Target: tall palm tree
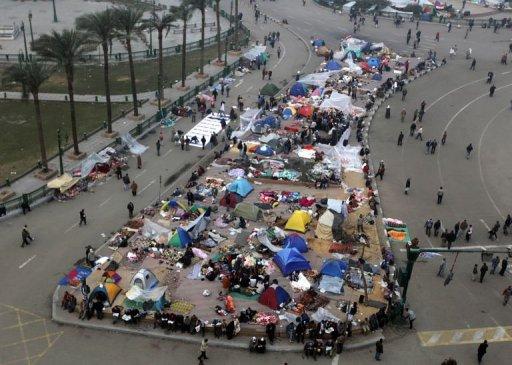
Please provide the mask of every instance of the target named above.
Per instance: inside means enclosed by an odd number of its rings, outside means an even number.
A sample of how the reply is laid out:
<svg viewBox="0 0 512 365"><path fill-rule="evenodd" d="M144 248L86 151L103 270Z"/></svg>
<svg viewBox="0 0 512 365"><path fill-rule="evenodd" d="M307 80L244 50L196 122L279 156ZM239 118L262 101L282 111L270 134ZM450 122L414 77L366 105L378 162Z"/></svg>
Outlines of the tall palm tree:
<svg viewBox="0 0 512 365"><path fill-rule="evenodd" d="M235 32L234 36L235 50L238 51L239 49L239 33L238 35L239 29L239 0L235 0L235 27L234 32Z"/></svg>
<svg viewBox="0 0 512 365"><path fill-rule="evenodd" d="M24 84L33 97L39 146L40 146L41 162L44 172L48 172L48 164L43 129L43 125L40 107L39 92L41 85L50 77L54 70L53 68L44 63L32 59L26 62L20 62L9 67L5 70L4 77L5 81L15 82L20 84Z"/></svg>
<svg viewBox="0 0 512 365"><path fill-rule="evenodd" d="M205 39L206 9L207 3L206 5L206 0L192 0L192 3L194 7L200 11L201 15L201 32L200 55L200 75L204 75L204 57Z"/></svg>
<svg viewBox="0 0 512 365"><path fill-rule="evenodd" d="M132 95L134 112L134 116L139 116L138 107L135 73L133 59L131 41L137 38L144 40L144 37L142 32L143 28L143 11L138 8L119 7L114 10L114 12L116 35L124 44L127 50L128 54Z"/></svg>
<svg viewBox="0 0 512 365"><path fill-rule="evenodd" d="M168 13L164 13L160 16L153 10L151 18L146 21L146 26L156 30L158 37L158 46L159 50L158 57L158 68L159 72L158 77L158 81L159 103L164 97L164 93L163 82L164 78L163 59L163 44L164 30L166 30L166 37L169 32L171 25L177 20L178 16L177 14L172 12Z"/></svg>
<svg viewBox="0 0 512 365"><path fill-rule="evenodd" d="M184 89L186 80L186 49L187 41L186 37L187 31L187 26L188 22L191 18L194 10L195 10L193 4L188 0L184 0L179 7L173 6L171 8L171 12L176 13L183 23L182 49L181 66L181 85Z"/></svg>
<svg viewBox="0 0 512 365"><path fill-rule="evenodd" d="M221 40L221 35L220 14L220 1L222 0L214 0L215 2L216 19L217 31L216 35L217 49L217 54L218 62L220 63L222 59Z"/></svg>
<svg viewBox="0 0 512 365"><path fill-rule="evenodd" d="M110 90L109 69L109 45L112 39L115 35L114 20L114 14L112 9L108 8L106 10L99 12L86 14L76 19L76 24L78 29L87 33L90 40L97 45L101 45L103 52L104 82L107 110L107 133L112 134L112 111Z"/></svg>
<svg viewBox="0 0 512 365"><path fill-rule="evenodd" d="M74 65L86 52L91 50L90 43L84 33L78 32L74 29L66 29L60 32L54 30L49 34L45 34L35 41L32 46L35 51L41 56L46 59L55 62L60 66L64 68L67 79L67 85L69 97L70 113L74 155L80 155L78 140L77 125L74 98Z"/></svg>

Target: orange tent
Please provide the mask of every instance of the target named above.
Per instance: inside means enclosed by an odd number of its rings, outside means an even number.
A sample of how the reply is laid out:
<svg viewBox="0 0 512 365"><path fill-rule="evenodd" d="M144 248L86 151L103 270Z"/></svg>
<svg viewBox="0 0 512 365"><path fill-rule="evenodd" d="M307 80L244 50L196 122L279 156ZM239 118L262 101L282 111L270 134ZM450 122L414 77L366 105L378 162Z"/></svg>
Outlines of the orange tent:
<svg viewBox="0 0 512 365"><path fill-rule="evenodd" d="M313 115L313 107L310 105L305 105L301 107L299 111L299 115L309 118L310 117Z"/></svg>

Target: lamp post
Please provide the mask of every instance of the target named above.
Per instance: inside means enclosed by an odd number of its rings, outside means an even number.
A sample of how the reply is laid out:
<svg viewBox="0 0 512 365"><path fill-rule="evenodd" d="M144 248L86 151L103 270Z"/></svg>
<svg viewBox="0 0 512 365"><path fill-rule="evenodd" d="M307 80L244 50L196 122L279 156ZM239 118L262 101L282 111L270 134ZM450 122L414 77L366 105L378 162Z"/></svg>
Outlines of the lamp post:
<svg viewBox="0 0 512 365"><path fill-rule="evenodd" d="M58 129L57 130L57 135L58 149L59 159L60 175L63 175L64 173L63 160L63 152L61 144L61 132L60 128Z"/></svg>
<svg viewBox="0 0 512 365"><path fill-rule="evenodd" d="M23 33L24 45L26 61L28 61L28 52L26 36L24 23L22 20L21 26L22 27L20 27Z"/></svg>
<svg viewBox="0 0 512 365"><path fill-rule="evenodd" d="M150 55L151 55L153 51L153 47L152 32L152 27L149 27L149 43Z"/></svg>
<svg viewBox="0 0 512 365"><path fill-rule="evenodd" d="M30 10L28 15L30 31L31 41L31 48L34 41L33 30L32 23L32 19L33 15L31 11Z"/></svg>
<svg viewBox="0 0 512 365"><path fill-rule="evenodd" d="M229 37L231 29L232 28L228 29L228 33L226 34L225 43L224 63L225 66L227 66L227 55L228 51Z"/></svg>
<svg viewBox="0 0 512 365"><path fill-rule="evenodd" d="M56 10L55 0L52 0L53 6L53 22L58 22L58 20Z"/></svg>

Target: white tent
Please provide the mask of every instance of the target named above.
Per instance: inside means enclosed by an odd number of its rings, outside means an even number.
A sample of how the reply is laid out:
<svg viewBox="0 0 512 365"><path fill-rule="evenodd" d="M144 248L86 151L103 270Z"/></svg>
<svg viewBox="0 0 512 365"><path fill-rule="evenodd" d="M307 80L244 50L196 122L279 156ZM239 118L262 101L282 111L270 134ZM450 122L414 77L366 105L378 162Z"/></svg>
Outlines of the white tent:
<svg viewBox="0 0 512 365"><path fill-rule="evenodd" d="M328 78L332 75L341 72L339 71L326 71L328 72L313 73L305 76L298 81L301 82L301 83L318 87L324 87Z"/></svg>
<svg viewBox="0 0 512 365"><path fill-rule="evenodd" d="M356 4L356 1L351 1L343 5L342 9L344 10L342 11L346 13L350 12L351 8Z"/></svg>
<svg viewBox="0 0 512 365"><path fill-rule="evenodd" d="M157 286L159 282L154 273L147 269L140 269L133 277L130 283L131 287L138 287L143 290L148 290ZM128 292L127 295L128 298Z"/></svg>
<svg viewBox="0 0 512 365"><path fill-rule="evenodd" d="M251 61L254 61L260 54L265 52L266 50L266 46L259 45L253 47L245 53L244 52L244 57Z"/></svg>
<svg viewBox="0 0 512 365"><path fill-rule="evenodd" d="M326 109L333 108L341 111L348 114L353 111L351 99L348 95L339 93L340 92L333 91L330 97L325 99L320 105L320 109Z"/></svg>

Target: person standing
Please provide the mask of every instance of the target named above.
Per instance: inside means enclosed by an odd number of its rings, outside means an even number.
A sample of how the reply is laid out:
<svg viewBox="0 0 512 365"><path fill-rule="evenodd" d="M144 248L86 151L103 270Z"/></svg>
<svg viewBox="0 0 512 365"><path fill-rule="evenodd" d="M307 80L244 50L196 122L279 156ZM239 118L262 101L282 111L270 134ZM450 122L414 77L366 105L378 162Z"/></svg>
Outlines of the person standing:
<svg viewBox="0 0 512 365"><path fill-rule="evenodd" d="M123 176L122 175L122 170L120 165L117 165L115 169L115 173L118 180L121 180Z"/></svg>
<svg viewBox="0 0 512 365"><path fill-rule="evenodd" d="M135 181L132 181L131 186L132 196L136 197L135 196L137 195L138 185Z"/></svg>
<svg viewBox="0 0 512 365"><path fill-rule="evenodd" d="M405 185L404 194L407 195L408 195L409 189L410 191L411 183L411 178L407 178Z"/></svg>
<svg viewBox="0 0 512 365"><path fill-rule="evenodd" d="M478 268L477 264L475 264L472 271L472 281L476 281L478 273Z"/></svg>
<svg viewBox="0 0 512 365"><path fill-rule="evenodd" d="M127 206L127 207L129 214L129 218L133 218L134 206L135 205L131 202L129 202Z"/></svg>
<svg viewBox="0 0 512 365"><path fill-rule="evenodd" d="M408 91L407 90L405 87L402 89L402 99L400 100L405 101L406 96Z"/></svg>
<svg viewBox="0 0 512 365"><path fill-rule="evenodd" d="M402 146L404 135L402 131L400 131L398 138L397 144L398 146Z"/></svg>
<svg viewBox="0 0 512 365"><path fill-rule="evenodd" d="M434 237L437 237L439 233L439 231L441 227L441 221L438 219L437 219L433 226L434 230Z"/></svg>
<svg viewBox="0 0 512 365"><path fill-rule="evenodd" d="M503 301L503 306L506 306L509 300L512 295L512 286L508 286L502 293L504 298Z"/></svg>
<svg viewBox="0 0 512 365"><path fill-rule="evenodd" d="M200 364L202 364L203 363L203 359L208 359L206 352L208 348L208 339L203 339L200 346L200 354L198 358Z"/></svg>
<svg viewBox="0 0 512 365"><path fill-rule="evenodd" d="M269 339L270 344L272 345L274 344L275 336L275 332L276 328L275 324L271 323L270 323L266 325L266 333Z"/></svg>
<svg viewBox="0 0 512 365"><path fill-rule="evenodd" d="M473 151L473 147L471 142L466 148L466 159L469 159L472 151Z"/></svg>
<svg viewBox="0 0 512 365"><path fill-rule="evenodd" d="M489 96L492 97L493 97L494 93L496 89L495 85L494 84L490 87L489 92Z"/></svg>
<svg viewBox="0 0 512 365"><path fill-rule="evenodd" d="M405 108L403 109L402 110L400 114L400 118L402 124L405 120L406 115L406 111Z"/></svg>
<svg viewBox="0 0 512 365"><path fill-rule="evenodd" d="M477 359L479 364L481 363L483 358L486 353L488 346L487 340L483 340L485 341L478 346L477 355Z"/></svg>
<svg viewBox="0 0 512 365"><path fill-rule="evenodd" d="M501 268L499 274L500 276L504 276L505 273L508 265L508 261L507 257L506 257L502 259L501 264Z"/></svg>
<svg viewBox="0 0 512 365"><path fill-rule="evenodd" d="M364 233L364 219L362 214L360 214L357 220L357 233Z"/></svg>
<svg viewBox="0 0 512 365"><path fill-rule="evenodd" d="M22 230L22 242L21 247L23 247L26 245L30 245L30 244L33 240L28 229L27 225L24 225L23 229Z"/></svg>
<svg viewBox="0 0 512 365"><path fill-rule="evenodd" d="M443 257L441 264L439 267L437 275L439 277L444 277L446 266L446 258Z"/></svg>
<svg viewBox="0 0 512 365"><path fill-rule="evenodd" d="M376 346L375 359L377 361L381 361L381 357L383 353L383 339L381 338L376 342Z"/></svg>
<svg viewBox="0 0 512 365"><path fill-rule="evenodd" d="M433 221L430 217L426 222L424 226L425 228L425 234L429 237L431 236L431 232L433 225Z"/></svg>
<svg viewBox="0 0 512 365"><path fill-rule="evenodd" d="M417 132L415 139L419 139L419 140L423 141L422 134L423 136L423 129L424 128L420 127Z"/></svg>
<svg viewBox="0 0 512 365"><path fill-rule="evenodd" d="M470 224L466 233L465 240L466 238L466 242L469 242L471 238L473 231L473 226Z"/></svg>
<svg viewBox="0 0 512 365"><path fill-rule="evenodd" d="M156 143L157 156L160 156L161 142L159 138Z"/></svg>
<svg viewBox="0 0 512 365"><path fill-rule="evenodd" d="M410 135L411 137L414 136L415 131L417 126L415 122L413 122L410 126Z"/></svg>
<svg viewBox="0 0 512 365"><path fill-rule="evenodd" d="M470 66L470 70L476 71L475 70L476 64L476 60L474 57L473 59Z"/></svg>
<svg viewBox="0 0 512 365"><path fill-rule="evenodd" d="M387 105L385 113L385 117L386 119L390 119L391 113L390 115L391 111L390 105Z"/></svg>
<svg viewBox="0 0 512 365"><path fill-rule="evenodd" d="M85 211L84 209L81 209L79 213L80 220L79 222L79 226L83 225L81 224L87 225L87 223Z"/></svg>
<svg viewBox="0 0 512 365"><path fill-rule="evenodd" d="M129 189L130 183L130 179L128 174L127 172L123 178L124 191L127 191Z"/></svg>
<svg viewBox="0 0 512 365"><path fill-rule="evenodd" d="M418 116L418 109L415 109L413 115L413 122L416 121L416 120Z"/></svg>
<svg viewBox="0 0 512 365"><path fill-rule="evenodd" d="M280 59L281 53L281 48L282 47L278 46L277 51L277 58Z"/></svg>
<svg viewBox="0 0 512 365"><path fill-rule="evenodd" d="M498 264L499 266L500 261L499 256L495 256L491 261L491 267L490 274L493 275L495 274Z"/></svg>
<svg viewBox="0 0 512 365"><path fill-rule="evenodd" d="M142 168L142 161L141 156L139 153L137 156L137 168L140 169Z"/></svg>
<svg viewBox="0 0 512 365"><path fill-rule="evenodd" d="M441 204L444 196L444 191L442 186L438 189L437 194L437 204Z"/></svg>
<svg viewBox="0 0 512 365"><path fill-rule="evenodd" d="M485 275L488 270L488 267L486 263L484 262L480 269L480 283L483 283L483 280Z"/></svg>
<svg viewBox="0 0 512 365"><path fill-rule="evenodd" d="M504 222L503 229L503 233L504 235L508 235L508 231L510 227L512 224L512 218L510 214L508 214Z"/></svg>
<svg viewBox="0 0 512 365"><path fill-rule="evenodd" d="M447 137L447 133L446 129L443 133L441 141L441 143L443 146L446 142Z"/></svg>
<svg viewBox="0 0 512 365"><path fill-rule="evenodd" d="M204 134L201 139L202 146L202 150L206 149L205 148L206 140Z"/></svg>
<svg viewBox="0 0 512 365"><path fill-rule="evenodd" d="M405 308L405 313L404 317L409 321L409 328L412 329L413 329L413 322L415 321L416 317L415 312L408 308Z"/></svg>

